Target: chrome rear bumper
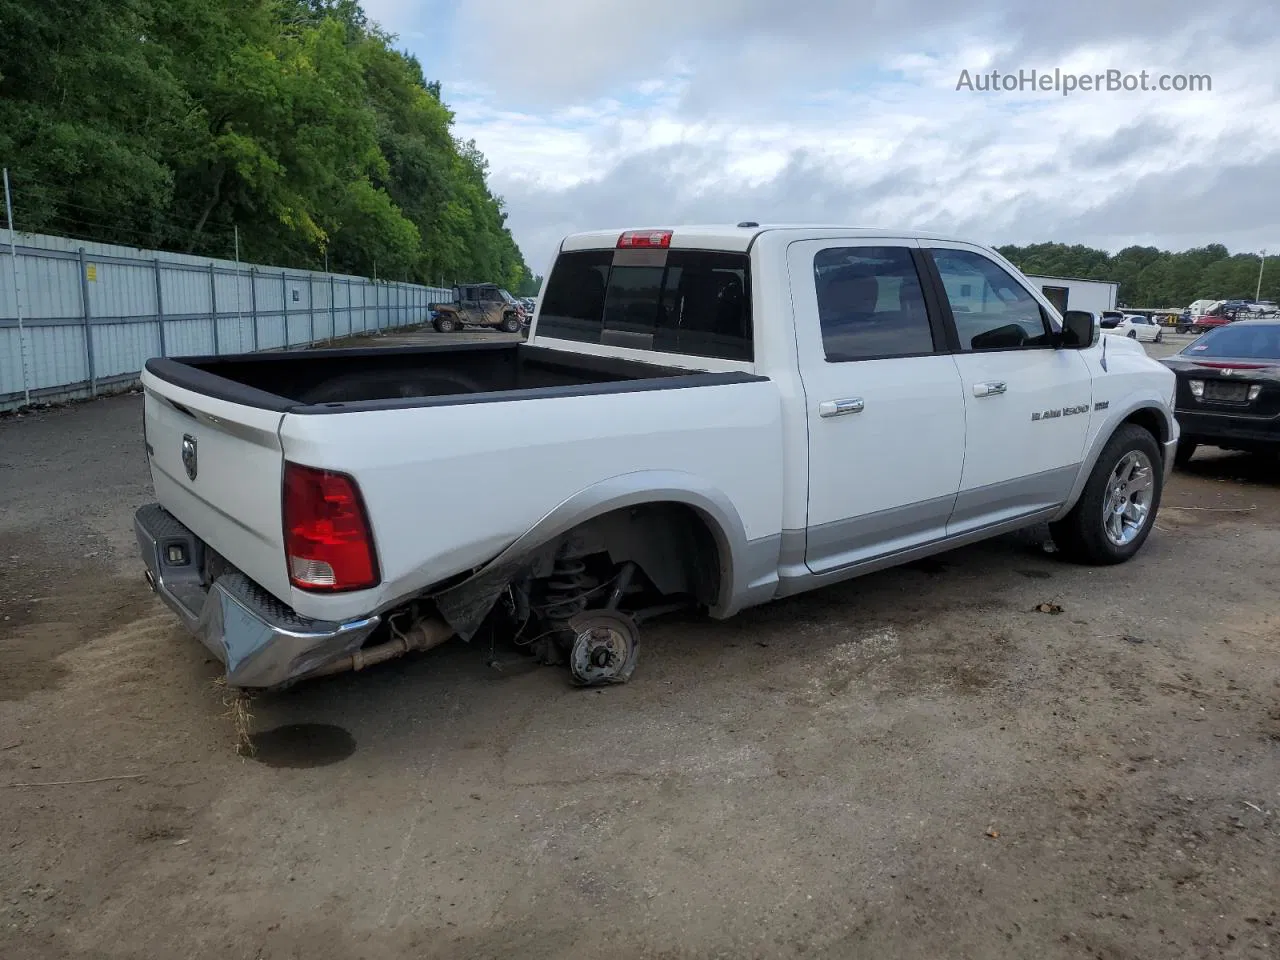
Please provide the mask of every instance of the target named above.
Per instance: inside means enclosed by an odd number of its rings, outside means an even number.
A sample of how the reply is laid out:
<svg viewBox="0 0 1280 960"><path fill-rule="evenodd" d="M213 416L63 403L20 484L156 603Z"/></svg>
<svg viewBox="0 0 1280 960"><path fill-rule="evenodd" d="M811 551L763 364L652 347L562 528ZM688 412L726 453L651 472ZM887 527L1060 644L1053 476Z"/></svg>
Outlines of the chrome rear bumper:
<svg viewBox="0 0 1280 960"><path fill-rule="evenodd" d="M224 573L210 587L202 584L205 544L158 504L149 504L136 511L134 524L149 586L225 666L227 683L234 687L269 689L282 687L361 647L381 621L377 615L341 623L305 619L239 572Z"/></svg>

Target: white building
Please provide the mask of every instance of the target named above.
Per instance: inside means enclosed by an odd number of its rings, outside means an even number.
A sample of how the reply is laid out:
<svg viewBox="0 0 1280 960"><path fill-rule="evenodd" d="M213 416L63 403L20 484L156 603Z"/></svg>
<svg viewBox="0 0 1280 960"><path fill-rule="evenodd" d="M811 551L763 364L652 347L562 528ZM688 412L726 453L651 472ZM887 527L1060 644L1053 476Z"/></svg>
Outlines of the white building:
<svg viewBox="0 0 1280 960"><path fill-rule="evenodd" d="M1086 310L1099 314L1105 311L1116 309L1119 284L1115 282L1067 278L1025 275L1030 282L1039 287L1045 295L1061 312L1067 310Z"/></svg>

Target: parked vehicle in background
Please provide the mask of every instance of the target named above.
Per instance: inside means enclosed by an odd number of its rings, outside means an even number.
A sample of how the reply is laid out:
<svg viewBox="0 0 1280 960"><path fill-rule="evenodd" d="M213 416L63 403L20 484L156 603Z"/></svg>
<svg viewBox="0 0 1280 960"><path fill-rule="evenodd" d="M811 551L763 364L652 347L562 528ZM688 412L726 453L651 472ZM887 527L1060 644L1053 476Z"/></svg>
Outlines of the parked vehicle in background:
<svg viewBox="0 0 1280 960"><path fill-rule="evenodd" d="M1235 318L1229 314L1221 313L1215 313L1194 317L1178 326L1177 332L1199 334L1211 329L1227 325L1233 322Z"/></svg>
<svg viewBox="0 0 1280 960"><path fill-rule="evenodd" d="M534 298L525 297L519 298L524 310L524 324L526 327L532 322L536 309L536 302Z"/></svg>
<svg viewBox="0 0 1280 960"><path fill-rule="evenodd" d="M145 443L158 503L139 509L134 523L149 583L225 666L229 686L267 688L363 666L494 626L585 685L625 682L635 669L639 624L666 611L700 609L715 618L1017 529L1047 522L1062 556L1096 566L1129 561L1151 533L1178 439L1172 373L1123 337L1104 344L1093 313L1058 313L1042 292L990 247L918 233L747 224L578 234L561 242L528 341L150 360L143 375ZM502 486L500 497L450 496L488 479Z"/></svg>
<svg viewBox="0 0 1280 960"><path fill-rule="evenodd" d="M1280 452L1280 319L1264 320L1243 320L1205 333L1176 354L1161 361L1177 375L1175 411L1182 433L1177 460L1184 465L1201 444L1225 449L1264 452Z"/></svg>
<svg viewBox="0 0 1280 960"><path fill-rule="evenodd" d="M1125 314L1118 317L1108 317L1100 321L1101 329L1104 334L1123 336L1141 341L1158 343L1163 341L1163 329L1151 319L1143 315L1133 314Z"/></svg>
<svg viewBox="0 0 1280 960"><path fill-rule="evenodd" d="M439 332L446 333L469 327L483 327L498 328L505 332L519 332L522 324L522 308L513 296L496 284L488 283L470 283L454 286L453 291L454 300L447 303L434 303L427 305L433 316L433 326Z"/></svg>
<svg viewBox="0 0 1280 960"><path fill-rule="evenodd" d="M1199 299L1191 303L1185 312L1187 314L1186 319L1193 320L1202 316L1212 313L1221 307L1223 301L1207 299Z"/></svg>

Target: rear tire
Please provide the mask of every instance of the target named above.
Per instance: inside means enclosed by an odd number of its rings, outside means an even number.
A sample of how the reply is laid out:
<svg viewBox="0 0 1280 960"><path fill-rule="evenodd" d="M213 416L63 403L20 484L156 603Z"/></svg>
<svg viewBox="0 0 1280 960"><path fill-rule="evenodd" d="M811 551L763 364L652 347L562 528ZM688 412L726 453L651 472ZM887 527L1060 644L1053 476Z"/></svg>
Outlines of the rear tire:
<svg viewBox="0 0 1280 960"><path fill-rule="evenodd" d="M1130 330L1126 336L1130 339L1137 339L1136 331Z"/></svg>
<svg viewBox="0 0 1280 960"><path fill-rule="evenodd" d="M1177 468L1185 468L1189 463L1193 457L1198 447L1198 443L1195 441L1180 440L1175 455L1174 463Z"/></svg>
<svg viewBox="0 0 1280 960"><path fill-rule="evenodd" d="M1134 424L1124 424L1113 435L1096 462L1078 501L1067 516L1049 527L1055 544L1066 559L1079 563L1101 566L1122 563L1133 557L1141 548L1153 527L1161 499L1163 482L1163 462L1159 445L1150 432ZM1118 521L1120 537L1115 537L1112 521ZM1126 504L1122 513L1113 508L1118 502ZM1147 498L1140 511L1136 509L1144 494ZM1117 488L1125 491L1124 499L1119 499ZM1126 470L1116 476L1123 463Z"/></svg>
<svg viewBox="0 0 1280 960"><path fill-rule="evenodd" d="M437 332L444 333L450 333L456 331L457 327L456 321L450 318L440 317L434 323L434 327Z"/></svg>

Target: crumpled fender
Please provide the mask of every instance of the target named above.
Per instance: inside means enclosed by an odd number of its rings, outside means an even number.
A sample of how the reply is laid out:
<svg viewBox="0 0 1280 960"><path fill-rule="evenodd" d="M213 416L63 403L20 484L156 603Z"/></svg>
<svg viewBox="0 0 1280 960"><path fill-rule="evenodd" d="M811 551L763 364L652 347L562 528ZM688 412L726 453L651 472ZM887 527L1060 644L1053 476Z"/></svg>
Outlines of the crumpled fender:
<svg viewBox="0 0 1280 960"><path fill-rule="evenodd" d="M618 509L660 502L682 503L698 511L707 522L717 544L720 562L720 589L713 615L725 616L730 613L742 587L736 582L736 573L747 546L746 530L734 503L721 491L699 476L678 470L642 470L607 478L576 492L548 512L492 560L466 580L432 597L440 612L463 639L469 640L512 580L539 548L588 521Z"/></svg>

